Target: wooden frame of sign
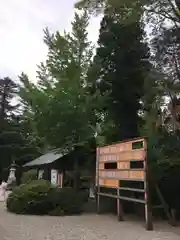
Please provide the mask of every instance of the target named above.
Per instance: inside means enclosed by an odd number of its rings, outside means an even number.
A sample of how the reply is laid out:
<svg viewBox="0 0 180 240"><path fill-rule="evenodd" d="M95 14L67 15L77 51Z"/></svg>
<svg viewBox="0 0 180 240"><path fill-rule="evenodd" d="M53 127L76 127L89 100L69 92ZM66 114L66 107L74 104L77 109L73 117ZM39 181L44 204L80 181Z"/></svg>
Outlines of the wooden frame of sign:
<svg viewBox="0 0 180 240"><path fill-rule="evenodd" d="M105 146L97 148L96 175L97 201L97 208L98 214L100 211L100 202L101 196L111 197L117 199L117 212L118 218L121 222L123 219L123 211L121 201L129 201L144 204L145 208L145 214L146 230L153 230L151 202L149 195L149 189L147 155L147 142L146 138L139 138L114 144L109 146ZM126 182L131 184L137 182L143 185L141 188L137 187L125 187L121 185ZM128 194L134 193L138 194L142 194L142 198L129 196L124 196L128 191ZM108 191L108 189L112 189L115 191Z"/></svg>

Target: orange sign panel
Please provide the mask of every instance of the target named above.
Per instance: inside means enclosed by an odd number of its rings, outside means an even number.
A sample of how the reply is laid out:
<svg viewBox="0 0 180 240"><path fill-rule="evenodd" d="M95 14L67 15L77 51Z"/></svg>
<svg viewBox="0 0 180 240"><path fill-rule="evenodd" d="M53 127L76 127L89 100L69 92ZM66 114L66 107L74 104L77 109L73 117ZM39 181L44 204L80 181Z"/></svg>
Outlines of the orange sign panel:
<svg viewBox="0 0 180 240"><path fill-rule="evenodd" d="M124 142L108 146L101 147L97 149L97 154L96 177L96 185L99 185L107 187L118 187L120 183L120 180L143 181L144 181L145 177L145 173L146 151L147 146L146 139L142 138L143 139L138 139L130 141Z"/></svg>

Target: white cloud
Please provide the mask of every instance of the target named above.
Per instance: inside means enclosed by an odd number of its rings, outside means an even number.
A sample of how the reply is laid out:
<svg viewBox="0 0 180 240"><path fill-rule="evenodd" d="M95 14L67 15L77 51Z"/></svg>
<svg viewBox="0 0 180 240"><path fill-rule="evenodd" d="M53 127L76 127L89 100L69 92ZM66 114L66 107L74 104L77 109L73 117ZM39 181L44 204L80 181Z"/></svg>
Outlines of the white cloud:
<svg viewBox="0 0 180 240"><path fill-rule="evenodd" d="M69 29L70 23L73 17L75 0L5 0L0 0L0 30L1 34L0 43L0 77L11 76L9 77L15 78L23 71L27 73L31 78L35 78L36 74L36 65L45 58L46 52L46 47L43 42L43 29L48 26L53 31L57 30L62 31L65 29ZM99 19L93 19L89 29L89 36L91 40L96 41L99 27Z"/></svg>

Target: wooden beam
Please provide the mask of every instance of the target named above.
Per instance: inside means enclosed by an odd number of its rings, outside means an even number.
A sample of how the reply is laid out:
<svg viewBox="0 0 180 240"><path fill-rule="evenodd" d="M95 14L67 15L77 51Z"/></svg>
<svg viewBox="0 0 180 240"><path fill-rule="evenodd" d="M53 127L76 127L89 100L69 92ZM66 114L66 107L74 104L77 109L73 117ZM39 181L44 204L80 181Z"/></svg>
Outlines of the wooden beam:
<svg viewBox="0 0 180 240"><path fill-rule="evenodd" d="M140 192L144 193L145 191L145 189L140 189L132 188L120 187L119 190L129 191L136 192Z"/></svg>
<svg viewBox="0 0 180 240"><path fill-rule="evenodd" d="M112 198L124 200L138 203L142 203L145 204L145 200L132 198L122 196L112 195L114 194L102 193L98 192L97 194L101 196L112 197Z"/></svg>
<svg viewBox="0 0 180 240"><path fill-rule="evenodd" d="M160 200L164 209L164 211L169 220L169 223L173 226L174 226L174 222L171 215L169 211L169 208L164 199L162 194L161 193L161 192L157 184L156 185L156 190Z"/></svg>
<svg viewBox="0 0 180 240"><path fill-rule="evenodd" d="M155 209L159 209L164 207L163 206L162 203L161 205L156 205L151 208Z"/></svg>

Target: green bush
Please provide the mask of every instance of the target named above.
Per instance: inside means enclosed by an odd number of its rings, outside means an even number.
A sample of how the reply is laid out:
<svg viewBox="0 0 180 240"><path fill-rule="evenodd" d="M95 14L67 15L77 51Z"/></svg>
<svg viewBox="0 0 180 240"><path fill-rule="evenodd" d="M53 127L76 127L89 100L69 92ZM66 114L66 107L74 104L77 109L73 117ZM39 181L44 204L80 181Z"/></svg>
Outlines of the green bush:
<svg viewBox="0 0 180 240"><path fill-rule="evenodd" d="M57 216L65 215L69 215L80 214L83 210L84 202L85 200L83 195L75 190L71 188L56 188L52 187L48 181L42 180L35 180L37 181L32 181L27 184L23 184L18 187L17 186L9 196L7 200L7 207L8 211L19 214L26 214L45 215L45 214Z"/></svg>
<svg viewBox="0 0 180 240"><path fill-rule="evenodd" d="M44 180L34 180L27 184L23 184L18 187L15 188L12 193L8 196L7 203L7 209L11 212L13 212L19 214L35 214L40 215L47 214L47 213L51 207L50 203L48 201L48 195L51 190L51 186L49 182Z"/></svg>
<svg viewBox="0 0 180 240"><path fill-rule="evenodd" d="M21 183L24 184L25 184L34 180L37 180L38 179L37 174L37 170L30 170L28 171L23 173L21 180Z"/></svg>
<svg viewBox="0 0 180 240"><path fill-rule="evenodd" d="M83 210L84 200L82 194L78 192L72 188L68 187L64 188L53 188L50 193L49 196L49 202L51 202L53 210L48 213L51 215L68 215L79 214L84 211Z"/></svg>

